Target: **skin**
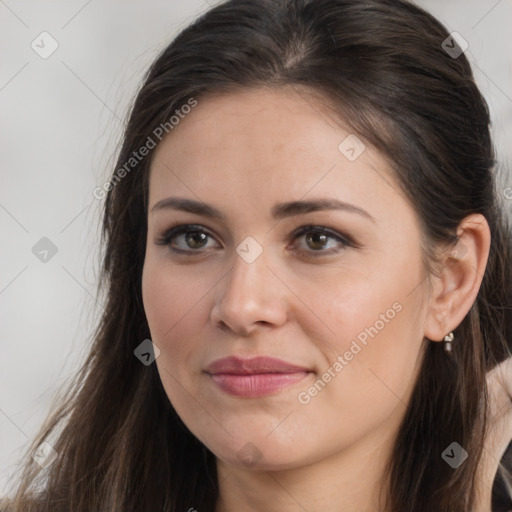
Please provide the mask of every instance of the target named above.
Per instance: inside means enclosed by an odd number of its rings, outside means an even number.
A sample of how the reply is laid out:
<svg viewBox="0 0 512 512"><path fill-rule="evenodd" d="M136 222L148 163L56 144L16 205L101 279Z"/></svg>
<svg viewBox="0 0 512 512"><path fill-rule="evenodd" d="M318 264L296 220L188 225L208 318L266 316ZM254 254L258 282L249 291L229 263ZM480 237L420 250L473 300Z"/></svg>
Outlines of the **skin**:
<svg viewBox="0 0 512 512"><path fill-rule="evenodd" d="M477 511L492 512L492 489L499 463L512 439L512 357L509 357L488 373L487 380L490 399L489 408L490 428L484 446L483 456L480 463L481 469L480 483L481 483L477 497Z"/></svg>
<svg viewBox="0 0 512 512"><path fill-rule="evenodd" d="M153 341L161 351L156 363L167 396L186 425L217 457L221 495L215 512L333 510L360 512L381 510L389 454L419 371L426 340L440 341L461 322L476 297L488 255L490 237L486 220L478 215L469 216L459 227L460 242L445 255L439 277L428 280L421 258L420 231L415 212L399 190L386 159L368 144L357 160L349 161L337 147L352 132L330 116L320 101L295 89L256 89L201 97L193 111L161 143L153 157L150 178L147 246L143 276L143 301ZM213 361L231 355L246 357L266 354L312 370L303 381L262 398L233 397L220 390L203 370ZM307 404L299 403L298 394L308 390L351 346L352 341L398 303L401 308L351 359ZM345 210L311 212L277 220L270 215L275 203L322 198L337 199L364 209L371 217ZM172 196L205 202L223 212L224 221L169 208L152 209L158 202ZM204 241L179 235L171 243L190 254L173 254L168 246L157 244L173 223L199 225L209 236ZM324 226L343 237L350 236L357 244L345 246L333 238L310 240L306 233L294 239L293 231L305 225ZM235 250L250 235L264 251L249 264ZM254 458L250 466L238 456L249 451Z"/></svg>

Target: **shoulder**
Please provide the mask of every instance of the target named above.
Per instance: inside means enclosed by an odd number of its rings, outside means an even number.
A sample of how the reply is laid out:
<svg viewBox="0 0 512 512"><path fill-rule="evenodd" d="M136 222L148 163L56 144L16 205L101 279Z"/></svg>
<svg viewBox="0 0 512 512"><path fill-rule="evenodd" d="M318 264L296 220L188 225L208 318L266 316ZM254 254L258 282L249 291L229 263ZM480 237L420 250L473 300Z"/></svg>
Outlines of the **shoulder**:
<svg viewBox="0 0 512 512"><path fill-rule="evenodd" d="M490 385L499 384L508 395L511 400L512 398L512 356L503 361L492 369L488 374L488 380L490 380Z"/></svg>
<svg viewBox="0 0 512 512"><path fill-rule="evenodd" d="M486 376L488 392L488 427L479 472L481 485L478 492L477 502L478 506L475 510L484 512L491 512L492 491L495 483L501 476L498 470L500 462L512 440L512 356L493 368Z"/></svg>
<svg viewBox="0 0 512 512"><path fill-rule="evenodd" d="M498 470L493 484L492 493L492 512L508 512L512 511L512 489L503 474L501 470ZM501 459L503 464L505 460L508 460L507 470L510 470L510 464L512 461L512 441L508 446L505 452L505 456Z"/></svg>
<svg viewBox="0 0 512 512"><path fill-rule="evenodd" d="M498 365L489 372L487 378L487 382L489 394L489 447L496 458L500 460L512 439L512 356Z"/></svg>

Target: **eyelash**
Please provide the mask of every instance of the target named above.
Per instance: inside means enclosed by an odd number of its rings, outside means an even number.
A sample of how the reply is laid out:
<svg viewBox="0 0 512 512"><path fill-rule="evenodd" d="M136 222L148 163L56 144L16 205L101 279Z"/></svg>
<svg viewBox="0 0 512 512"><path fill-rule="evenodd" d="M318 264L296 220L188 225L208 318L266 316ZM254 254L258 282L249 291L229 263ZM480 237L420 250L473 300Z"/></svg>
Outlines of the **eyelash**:
<svg viewBox="0 0 512 512"><path fill-rule="evenodd" d="M294 240L308 233L321 234L327 235L330 238L337 240L344 248L329 251L315 250L308 251L300 250L295 252L315 257L328 256L336 254L350 247L354 248L356 245L352 238L346 235L342 235L323 226L308 225L298 228L292 235ZM185 250L173 248L171 245L172 240L181 234L196 233L204 233L209 237L214 238L203 226L192 224L176 224L168 229L162 236L158 238L155 244L158 245L168 246L169 250L174 253L184 255L198 255L202 253L200 250Z"/></svg>

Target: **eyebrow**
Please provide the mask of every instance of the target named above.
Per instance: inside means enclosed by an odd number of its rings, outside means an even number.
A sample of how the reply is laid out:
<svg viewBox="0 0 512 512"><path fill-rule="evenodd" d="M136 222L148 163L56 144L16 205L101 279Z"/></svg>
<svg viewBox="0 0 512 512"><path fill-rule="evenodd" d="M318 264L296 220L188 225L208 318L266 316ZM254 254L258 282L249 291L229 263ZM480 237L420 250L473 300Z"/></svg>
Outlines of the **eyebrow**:
<svg viewBox="0 0 512 512"><path fill-rule="evenodd" d="M293 201L277 204L272 208L271 212L273 219L280 219L319 211L330 210L340 210L360 215L376 223L376 219L365 210L355 205L335 199L317 199L319 200L299 201ZM152 208L151 212L168 209L180 210L225 222L226 218L224 214L216 208L210 205L195 200L182 198L170 197L157 202Z"/></svg>

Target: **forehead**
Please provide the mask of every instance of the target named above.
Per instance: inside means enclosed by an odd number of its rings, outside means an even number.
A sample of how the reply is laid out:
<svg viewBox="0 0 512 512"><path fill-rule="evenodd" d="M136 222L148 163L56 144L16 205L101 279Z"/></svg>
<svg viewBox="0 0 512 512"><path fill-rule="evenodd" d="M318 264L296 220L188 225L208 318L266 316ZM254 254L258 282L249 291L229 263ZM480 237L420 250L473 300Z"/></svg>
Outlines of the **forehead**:
<svg viewBox="0 0 512 512"><path fill-rule="evenodd" d="M363 196L369 201L373 198L377 201L387 195L397 195L398 188L391 177L390 168L386 159L372 147L357 139L350 129L334 117L317 96L292 89L275 89L261 88L199 97L197 106L183 118L171 133L160 143L153 158L150 181L150 204L154 204L170 193L203 199L216 195L221 202L254 202L255 197L273 202L285 199L294 200L306 195L343 196L344 200L354 200ZM358 158L345 151L351 145L357 154L362 151Z"/></svg>
<svg viewBox="0 0 512 512"><path fill-rule="evenodd" d="M291 88L283 89L259 88L220 94L209 94L199 98L197 106L181 120L179 124L169 135L157 152L163 147L171 149L179 147L179 151L189 159L213 158L229 152L239 154L241 160L246 153L267 160L278 157L284 152L311 155L317 160L330 148L336 150L340 127L336 127L321 104L318 98Z"/></svg>

